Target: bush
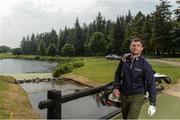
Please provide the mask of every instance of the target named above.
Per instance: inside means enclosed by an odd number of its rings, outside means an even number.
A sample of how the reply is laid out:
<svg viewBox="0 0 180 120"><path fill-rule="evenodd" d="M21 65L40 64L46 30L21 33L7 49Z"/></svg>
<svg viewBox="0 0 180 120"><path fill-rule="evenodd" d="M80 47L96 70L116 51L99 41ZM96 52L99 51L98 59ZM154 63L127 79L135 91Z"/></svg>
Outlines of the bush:
<svg viewBox="0 0 180 120"><path fill-rule="evenodd" d="M73 67L70 63L66 63L61 66L64 68L66 74L67 73L72 72L73 68Z"/></svg>
<svg viewBox="0 0 180 120"><path fill-rule="evenodd" d="M40 56L35 56L34 60L35 59L36 60L40 60Z"/></svg>
<svg viewBox="0 0 180 120"><path fill-rule="evenodd" d="M73 67L70 63L67 63L63 64L59 66L58 67L53 74L53 77L58 77L63 74L65 74L71 72L72 72L73 68Z"/></svg>
<svg viewBox="0 0 180 120"><path fill-rule="evenodd" d="M73 62L67 62L63 64L59 64L57 67L57 68L53 73L53 77L58 77L63 74L65 74L71 72L73 72L71 71L75 68L77 68L85 65L84 64L82 61L75 61Z"/></svg>
<svg viewBox="0 0 180 120"><path fill-rule="evenodd" d="M56 61L56 58L54 57L48 57L48 61Z"/></svg>
<svg viewBox="0 0 180 120"><path fill-rule="evenodd" d="M81 61L76 61L72 63L74 68L76 68L84 66L84 63Z"/></svg>

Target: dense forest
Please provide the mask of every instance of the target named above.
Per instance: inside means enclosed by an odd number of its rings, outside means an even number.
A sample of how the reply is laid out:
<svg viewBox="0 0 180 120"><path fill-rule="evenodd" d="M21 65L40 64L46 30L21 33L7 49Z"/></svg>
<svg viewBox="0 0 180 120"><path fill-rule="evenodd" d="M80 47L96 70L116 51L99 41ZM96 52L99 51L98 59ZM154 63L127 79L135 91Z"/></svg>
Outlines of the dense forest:
<svg viewBox="0 0 180 120"><path fill-rule="evenodd" d="M74 24L72 28L65 26L65 28L58 31L58 32L52 28L50 32L32 34L23 37L21 44L19 48L14 49L13 54L26 54L48 56L54 56L58 55L69 56L90 56L105 55L111 53L120 55L125 53L129 51L129 43L132 38L136 36L141 38L145 45L145 54L152 55L169 54L180 54L180 14L174 10L170 10L171 6L169 1L164 0L160 0L160 4L156 6L156 10L152 13L145 15L140 11L134 16L132 16L130 9L127 14L123 16L122 15L118 15L115 21L108 20L99 12L95 20L87 25L86 23L80 24L79 20L77 17Z"/></svg>

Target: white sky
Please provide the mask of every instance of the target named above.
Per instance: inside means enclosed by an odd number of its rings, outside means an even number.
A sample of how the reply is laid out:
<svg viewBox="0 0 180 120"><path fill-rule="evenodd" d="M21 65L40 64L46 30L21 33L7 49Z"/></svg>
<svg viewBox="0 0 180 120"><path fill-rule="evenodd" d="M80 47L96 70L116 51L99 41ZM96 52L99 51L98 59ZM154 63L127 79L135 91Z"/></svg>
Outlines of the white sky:
<svg viewBox="0 0 180 120"><path fill-rule="evenodd" d="M80 24L84 23L84 22L88 24L94 20L100 10L102 16L105 16L106 20L110 19L114 21L118 15L123 15L127 14L129 8L134 16L139 10L145 14L149 14L155 10L155 5L159 5L159 0L0 0L0 45L6 45L13 48L19 47L21 41L23 36L32 35L30 34L35 33L50 32L53 27L58 33L60 28L63 29L65 25L69 27L73 26L77 17L79 18ZM175 3L175 0L169 0L172 6L172 10L178 7L178 4Z"/></svg>

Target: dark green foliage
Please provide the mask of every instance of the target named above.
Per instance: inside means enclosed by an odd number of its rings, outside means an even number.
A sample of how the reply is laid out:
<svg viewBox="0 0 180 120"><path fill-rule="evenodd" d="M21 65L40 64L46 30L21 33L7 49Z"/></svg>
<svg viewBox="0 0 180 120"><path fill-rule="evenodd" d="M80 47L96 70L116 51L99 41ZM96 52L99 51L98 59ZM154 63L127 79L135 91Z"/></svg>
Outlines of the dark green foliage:
<svg viewBox="0 0 180 120"><path fill-rule="evenodd" d="M35 56L35 60L40 60L40 56Z"/></svg>
<svg viewBox="0 0 180 120"><path fill-rule="evenodd" d="M14 50L13 48L13 53L11 54L16 55L21 55L22 53L22 52L21 48L15 48Z"/></svg>
<svg viewBox="0 0 180 120"><path fill-rule="evenodd" d="M0 53L10 52L10 47L6 46L2 45L4 46L0 46Z"/></svg>
<svg viewBox="0 0 180 120"><path fill-rule="evenodd" d="M71 62L67 62L63 64L60 63L57 67L57 68L53 73L53 77L58 77L63 74L65 74L71 72L73 72L71 71L75 68L78 68L84 66L84 63L83 62L78 60L78 61Z"/></svg>
<svg viewBox="0 0 180 120"><path fill-rule="evenodd" d="M74 55L75 50L73 45L69 44L65 44L61 51L62 51L62 54L66 56L70 56Z"/></svg>
<svg viewBox="0 0 180 120"><path fill-rule="evenodd" d="M72 63L73 67L76 68L84 66L84 63L81 61L75 61L73 62Z"/></svg>
<svg viewBox="0 0 180 120"><path fill-rule="evenodd" d="M50 32L47 32L39 34L33 34L29 36L23 37L21 44L21 47L23 54L27 54L46 55L45 53L49 53L47 55L55 56L58 55L70 56L74 55L78 56L93 55L103 55L113 53L120 55L129 51L129 41L134 37L141 37L145 44L145 54L152 55L166 54L171 55L169 54L174 54L178 55L180 52L180 14L176 12L174 13L170 10L171 4L166 0L160 0L160 4L156 6L156 10L152 13L146 15L139 11L136 15L132 16L130 9L127 15L118 15L115 21L110 20L106 20L104 16L102 16L100 11L94 20L88 24L84 23L81 25L78 18L76 18L74 25L72 28L65 27L64 29L60 29L58 34L53 28ZM45 49L49 49L53 48L52 52ZM68 45L71 44L72 46Z"/></svg>
<svg viewBox="0 0 180 120"><path fill-rule="evenodd" d="M50 56L54 56L58 54L58 50L54 44L50 44L47 50L47 55Z"/></svg>
<svg viewBox="0 0 180 120"><path fill-rule="evenodd" d="M87 45L86 49L88 49L88 50L91 54L92 55L104 55L106 50L107 50L107 46L105 45L107 45L107 41L105 39L104 35L100 32L96 32L91 36L90 37L89 43L88 41Z"/></svg>
<svg viewBox="0 0 180 120"><path fill-rule="evenodd" d="M86 39L84 38L83 37L83 32L81 26L80 26L78 18L77 17L76 22L74 28L74 40L73 44L74 42L73 46L74 44L75 54L78 55L83 55L84 53L84 43Z"/></svg>
<svg viewBox="0 0 180 120"><path fill-rule="evenodd" d="M41 40L38 46L37 50L39 55L44 55L42 56L46 55L46 53L45 44L43 40Z"/></svg>

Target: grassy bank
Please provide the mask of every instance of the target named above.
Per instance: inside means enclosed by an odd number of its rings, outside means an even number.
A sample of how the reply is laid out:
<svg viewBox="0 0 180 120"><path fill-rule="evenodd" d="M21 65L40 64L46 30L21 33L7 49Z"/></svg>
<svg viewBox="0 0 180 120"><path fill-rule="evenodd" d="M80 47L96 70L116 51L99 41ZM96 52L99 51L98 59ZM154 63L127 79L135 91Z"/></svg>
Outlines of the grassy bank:
<svg viewBox="0 0 180 120"><path fill-rule="evenodd" d="M24 90L17 84L15 84L15 82L14 78L6 76L2 76L0 75L0 109L0 119L8 119L10 115L10 113L14 113L13 118L18 119L28 119L32 118L36 119L39 118L38 114L32 111L32 108L30 104L27 96Z"/></svg>

